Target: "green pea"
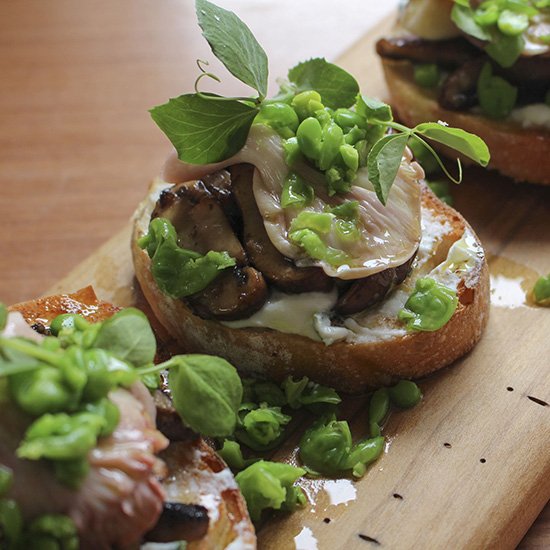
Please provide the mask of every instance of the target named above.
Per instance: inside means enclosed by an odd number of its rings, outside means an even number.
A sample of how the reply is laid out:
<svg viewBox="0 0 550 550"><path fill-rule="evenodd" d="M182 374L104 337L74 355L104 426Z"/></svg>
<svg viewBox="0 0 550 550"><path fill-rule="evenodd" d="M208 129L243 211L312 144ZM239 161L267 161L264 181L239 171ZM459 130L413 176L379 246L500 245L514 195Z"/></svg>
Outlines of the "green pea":
<svg viewBox="0 0 550 550"><path fill-rule="evenodd" d="M361 235L356 223L353 221L338 219L335 223L335 234L342 242L347 243L357 242L360 239Z"/></svg>
<svg viewBox="0 0 550 550"><path fill-rule="evenodd" d="M285 161L288 166L292 167L301 157L301 150L296 137L291 137L283 142L283 148L285 157Z"/></svg>
<svg viewBox="0 0 550 550"><path fill-rule="evenodd" d="M18 505L14 500L8 499L0 499L0 543L3 538L7 543L7 548L14 548L16 543L20 538L23 526L23 521L20 509Z"/></svg>
<svg viewBox="0 0 550 550"><path fill-rule="evenodd" d="M546 276L541 276L536 282L533 289L533 296L536 303L540 305L546 306L550 306L550 274Z"/></svg>
<svg viewBox="0 0 550 550"><path fill-rule="evenodd" d="M488 2L484 2L479 8L475 10L474 15L474 21L481 26L490 26L496 24L499 18L500 10L497 4Z"/></svg>
<svg viewBox="0 0 550 550"><path fill-rule="evenodd" d="M31 460L37 460L41 458L46 458L52 460L66 460L82 458L96 445L98 435L105 425L105 419L97 414L83 412L71 416L64 413L52 414L45 414L31 424L25 434L23 441L17 450L17 456Z"/></svg>
<svg viewBox="0 0 550 550"><path fill-rule="evenodd" d="M59 412L75 406L79 399L80 395L73 395L71 391L64 383L62 372L56 367L45 366L34 371L15 374L9 377L9 389L14 400L21 409L32 416L39 416L48 412Z"/></svg>
<svg viewBox="0 0 550 550"><path fill-rule="evenodd" d="M310 229L319 234L327 234L331 231L333 219L336 217L332 214L327 212L322 213L309 210L302 210L292 221L290 227L291 232L302 229Z"/></svg>
<svg viewBox="0 0 550 550"><path fill-rule="evenodd" d="M300 458L307 467L314 472L324 474L333 475L352 467L348 462L349 454L352 447L352 440L349 426L346 421L338 421L333 416L317 421L305 432L300 441Z"/></svg>
<svg viewBox="0 0 550 550"><path fill-rule="evenodd" d="M359 217L359 203L356 199L351 201L345 201L334 207L330 209L330 213L334 214L338 218L343 220L352 221L356 222Z"/></svg>
<svg viewBox="0 0 550 550"><path fill-rule="evenodd" d="M120 418L120 412L118 407L108 398L104 398L95 403L87 403L82 410L102 417L105 422L98 436L105 437L112 434L119 422Z"/></svg>
<svg viewBox="0 0 550 550"><path fill-rule="evenodd" d="M351 128L355 127L362 128L366 128L367 124L366 119L357 113L349 109L340 108L335 111L334 115L334 119L337 124L343 129Z"/></svg>
<svg viewBox="0 0 550 550"><path fill-rule="evenodd" d="M278 441L283 433L283 427L290 422L291 417L282 413L280 407L274 407L263 406L247 413L244 417L242 422L245 432L248 437L242 438L243 433L237 430L235 436L253 449L258 450L269 448L273 443Z"/></svg>
<svg viewBox="0 0 550 550"><path fill-rule="evenodd" d="M477 81L477 93L481 109L488 117L498 119L507 117L515 106L518 94L518 89L499 76L493 76L493 70L490 63L485 63Z"/></svg>
<svg viewBox="0 0 550 550"><path fill-rule="evenodd" d="M324 127L330 123L332 122L332 117L331 115L326 108L315 111L313 115L320 123L322 127Z"/></svg>
<svg viewBox="0 0 550 550"><path fill-rule="evenodd" d="M382 436L379 436L374 438L365 440L358 443L353 447L345 463L346 469L352 469L353 477L362 477L366 470L367 465L375 461L383 452L385 440Z"/></svg>
<svg viewBox="0 0 550 550"><path fill-rule="evenodd" d="M408 380L401 380L394 386L388 389L390 399L393 404L403 409L412 408L420 402L422 395L420 388L413 382Z"/></svg>
<svg viewBox="0 0 550 550"><path fill-rule="evenodd" d="M375 422L370 422L369 425L369 431L371 438L373 438L381 436L381 429L379 425Z"/></svg>
<svg viewBox="0 0 550 550"><path fill-rule="evenodd" d="M339 154L340 148L344 143L343 138L343 131L337 124L332 121L324 127L322 133L322 141L318 165L321 170L327 170L334 162Z"/></svg>
<svg viewBox="0 0 550 550"><path fill-rule="evenodd" d="M40 344L41 347L49 351L57 351L61 349L62 345L61 346L61 341L59 338L52 336L47 336L42 339L42 340Z"/></svg>
<svg viewBox="0 0 550 550"><path fill-rule="evenodd" d="M345 164L353 173L357 172L359 165L359 154L357 150L353 146L348 144L340 145L339 152Z"/></svg>
<svg viewBox="0 0 550 550"><path fill-rule="evenodd" d="M374 392L370 400L369 407L369 421L381 425L388 413L390 400L388 390L385 388L380 388Z"/></svg>
<svg viewBox="0 0 550 550"><path fill-rule="evenodd" d="M13 480L13 473L11 469L4 465L0 464L0 496L5 495L9 490L12 484Z"/></svg>
<svg viewBox="0 0 550 550"><path fill-rule="evenodd" d="M302 208L312 203L314 198L314 189L304 181L298 174L292 172L286 177L281 197L281 205L283 208L296 207Z"/></svg>
<svg viewBox="0 0 550 550"><path fill-rule="evenodd" d="M293 108L289 104L279 102L262 104L260 108L260 112L256 120L267 123L275 129L282 128L288 128L295 132L299 124L298 116Z"/></svg>
<svg viewBox="0 0 550 550"><path fill-rule="evenodd" d="M56 336L60 333L61 330L73 330L82 331L88 328L89 324L81 315L68 313L66 314L61 314L54 318L55 319L51 322L50 329L51 333Z"/></svg>
<svg viewBox="0 0 550 550"><path fill-rule="evenodd" d="M365 138L367 133L366 130L358 128L359 127L355 126L349 130L344 136L344 140L347 144L351 145L355 145L359 141Z"/></svg>
<svg viewBox="0 0 550 550"><path fill-rule="evenodd" d="M312 117L309 117L302 121L297 130L296 135L300 149L305 156L313 160L318 160L321 154L322 138L323 134L321 125L317 119Z"/></svg>
<svg viewBox="0 0 550 550"><path fill-rule="evenodd" d="M415 82L419 85L423 87L430 88L435 87L439 83L440 77L440 72L436 64L421 64L419 65L415 65L414 70L414 76Z"/></svg>
<svg viewBox="0 0 550 550"><path fill-rule="evenodd" d="M289 233L290 240L296 244L299 244L311 258L319 260L324 260L327 253L327 246L315 232L309 229L301 229Z"/></svg>
<svg viewBox="0 0 550 550"><path fill-rule="evenodd" d="M322 103L321 97L319 93L315 91L305 91L296 95L293 99L291 103L300 120L303 120L314 115L316 111L324 109L324 105Z"/></svg>
<svg viewBox="0 0 550 550"><path fill-rule="evenodd" d="M221 457L232 470L242 470L245 466L245 462L240 446L238 442L226 439L223 444L222 448L217 451Z"/></svg>
<svg viewBox="0 0 550 550"><path fill-rule="evenodd" d="M527 15L508 10L503 10L498 17L497 26L502 33L509 36L516 36L521 34L529 27L529 19Z"/></svg>
<svg viewBox="0 0 550 550"><path fill-rule="evenodd" d="M409 330L428 331L434 331L440 329L450 320L456 309L458 303L457 292L438 283L434 279L426 277L417 280L414 291L410 296L405 304L405 308L400 311L398 315L399 319L404 322Z"/></svg>

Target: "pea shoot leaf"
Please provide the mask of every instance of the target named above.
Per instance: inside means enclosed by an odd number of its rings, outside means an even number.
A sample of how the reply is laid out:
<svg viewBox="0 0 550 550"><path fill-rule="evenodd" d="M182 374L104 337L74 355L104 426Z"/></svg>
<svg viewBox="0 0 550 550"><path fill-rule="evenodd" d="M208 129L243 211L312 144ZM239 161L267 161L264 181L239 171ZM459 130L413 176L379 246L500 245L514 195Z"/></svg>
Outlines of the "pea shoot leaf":
<svg viewBox="0 0 550 550"><path fill-rule="evenodd" d="M170 140L178 152L178 158L183 161L195 164L206 164L222 161L237 153L243 146L246 141L251 124L259 110L237 100L217 100L212 97L195 94L187 94L170 99L168 103L152 108L150 112L153 119Z"/></svg>
<svg viewBox="0 0 550 550"><path fill-rule="evenodd" d="M439 123L422 123L414 128L413 132L424 136L454 149L483 166L487 166L490 159L490 153L488 148L484 141L476 135L472 134L460 129L449 127Z"/></svg>
<svg viewBox="0 0 550 550"><path fill-rule="evenodd" d="M458 28L467 34L483 41L488 41L491 37L488 31L479 25L474 19L474 12L470 7L462 4L455 3L451 13L451 18Z"/></svg>
<svg viewBox="0 0 550 550"><path fill-rule="evenodd" d="M335 109L341 107L345 108L350 107L355 103L357 94L359 93L359 86L354 77L338 66L328 62L323 58L314 58L297 65L291 69L288 74L288 79L297 86L297 91L315 90L321 95L322 101L325 106Z"/></svg>
<svg viewBox="0 0 550 550"><path fill-rule="evenodd" d="M370 183L371 182L380 201L385 205L392 185L397 174L407 142L410 136L409 132L387 135L376 142L369 153L367 160L367 166Z"/></svg>
<svg viewBox="0 0 550 550"><path fill-rule="evenodd" d="M241 81L256 90L262 99L267 95L268 68L267 55L250 30L240 18L232 12L224 9L206 0L196 0L196 11L200 27L214 54L225 66L229 72Z"/></svg>
<svg viewBox="0 0 550 550"><path fill-rule="evenodd" d="M392 108L387 104L377 99L367 97L362 95L357 98L357 105L356 109L358 114L365 117L367 121L376 120L384 122L388 122L393 120Z"/></svg>

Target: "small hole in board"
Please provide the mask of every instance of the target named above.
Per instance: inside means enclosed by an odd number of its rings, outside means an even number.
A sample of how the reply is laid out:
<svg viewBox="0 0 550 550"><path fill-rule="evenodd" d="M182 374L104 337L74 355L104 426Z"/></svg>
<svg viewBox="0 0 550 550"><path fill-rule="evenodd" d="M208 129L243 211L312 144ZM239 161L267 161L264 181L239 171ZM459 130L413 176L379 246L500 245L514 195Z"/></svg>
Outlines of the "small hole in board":
<svg viewBox="0 0 550 550"><path fill-rule="evenodd" d="M376 545L380 545L381 543L376 539L367 535L362 534L358 534L358 537L362 540L368 542L374 543Z"/></svg>
<svg viewBox="0 0 550 550"><path fill-rule="evenodd" d="M486 464L486 460L485 458L481 458L480 461L480 463L484 464L485 462Z"/></svg>
<svg viewBox="0 0 550 550"><path fill-rule="evenodd" d="M514 388L510 386L509 385L506 389L508 390L506 391L513 392L514 390Z"/></svg>
<svg viewBox="0 0 550 550"><path fill-rule="evenodd" d="M528 399L537 404L543 406L549 406L549 404L541 399L538 398L533 396L527 396Z"/></svg>
<svg viewBox="0 0 550 550"><path fill-rule="evenodd" d="M327 517L326 516L323 520L324 523L329 524L331 521L331 519Z"/></svg>
<svg viewBox="0 0 550 550"><path fill-rule="evenodd" d="M395 493L394 492L393 497L398 500L403 500L403 496L397 493Z"/></svg>
<svg viewBox="0 0 550 550"><path fill-rule="evenodd" d="M452 446L450 443L446 442L444 443L444 447L449 448L453 447Z"/></svg>

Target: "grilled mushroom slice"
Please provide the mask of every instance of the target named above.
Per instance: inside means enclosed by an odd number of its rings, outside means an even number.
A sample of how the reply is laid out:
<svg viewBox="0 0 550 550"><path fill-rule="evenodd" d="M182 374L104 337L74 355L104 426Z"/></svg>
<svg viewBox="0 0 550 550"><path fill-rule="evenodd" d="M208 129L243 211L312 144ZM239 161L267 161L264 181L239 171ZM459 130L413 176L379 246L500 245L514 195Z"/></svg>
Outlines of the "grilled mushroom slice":
<svg viewBox="0 0 550 550"><path fill-rule="evenodd" d="M252 186L252 181L254 166L242 164L231 167L232 187L233 193L241 212L243 223L243 242L248 257L251 264L260 271L269 282L285 292L296 293L317 291L322 292L330 291L333 285L333 280L325 274L321 268L313 267L297 267L292 260L285 258L270 241L254 197Z"/></svg>
<svg viewBox="0 0 550 550"><path fill-rule="evenodd" d="M238 266L232 269L226 269L207 287L202 291L187 298L188 302L199 316L206 319L213 318L220 320L235 320L249 317L261 308L267 299L268 293L267 285L261 273L252 267L248 266L242 268Z"/></svg>
<svg viewBox="0 0 550 550"><path fill-rule="evenodd" d="M380 39L376 45L377 53L383 58L399 60L406 60L418 63L436 63L445 67L453 68L461 65L472 58L479 56L479 50L463 38L455 38L446 40L430 41L415 37L393 37Z"/></svg>
<svg viewBox="0 0 550 550"><path fill-rule="evenodd" d="M365 278L355 281L339 298L335 307L335 312L341 315L349 315L363 310L382 300L395 286L403 282L409 273L416 254L416 252L407 262L395 268L390 268Z"/></svg>
<svg viewBox="0 0 550 550"><path fill-rule="evenodd" d="M162 192L152 213L151 219L162 217L168 219L174 226L178 235L178 244L182 247L204 254L211 250L218 251L227 251L229 255L236 259L238 265L246 265L246 255L229 222L223 210L218 202L202 181L198 180L179 184Z"/></svg>
<svg viewBox="0 0 550 550"><path fill-rule="evenodd" d="M477 84L480 73L486 60L485 58L471 59L465 63L448 75L442 84L438 99L439 104L444 108L451 110L461 110L469 108L473 106L477 103Z"/></svg>

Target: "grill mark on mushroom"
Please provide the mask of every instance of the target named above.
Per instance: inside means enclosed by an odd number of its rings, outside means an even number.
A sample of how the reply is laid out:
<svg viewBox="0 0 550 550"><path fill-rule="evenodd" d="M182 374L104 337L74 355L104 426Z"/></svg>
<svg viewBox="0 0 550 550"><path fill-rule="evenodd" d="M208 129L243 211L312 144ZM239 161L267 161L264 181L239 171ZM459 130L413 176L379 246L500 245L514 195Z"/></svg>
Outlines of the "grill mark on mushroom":
<svg viewBox="0 0 550 550"><path fill-rule="evenodd" d="M202 291L187 298L188 302L199 316L206 319L213 318L220 320L235 320L249 317L263 306L268 296L267 286L263 274L250 266L242 267L237 266L232 269L226 269L208 286Z"/></svg>
<svg viewBox="0 0 550 550"><path fill-rule="evenodd" d="M262 273L271 284L285 292L293 293L310 292L329 292L333 286L333 280L319 267L297 267L292 260L285 258L275 247L269 238L255 200L252 187L253 166L241 164L231 167L232 186L234 195L241 212L243 223L243 244L251 264Z"/></svg>
<svg viewBox="0 0 550 550"><path fill-rule="evenodd" d="M382 300L393 288L403 282L409 273L417 252L404 264L395 268L390 268L365 278L356 281L351 284L338 299L335 308L335 312L341 315L349 315L363 310Z"/></svg>
<svg viewBox="0 0 550 550"><path fill-rule="evenodd" d="M152 213L151 219L162 217L167 219L173 224L178 235L178 244L183 247L205 255L210 250L219 251L227 251L229 255L236 259L238 265L245 265L247 262L244 250L234 233L219 203L202 181L198 181L182 183L162 192Z"/></svg>

